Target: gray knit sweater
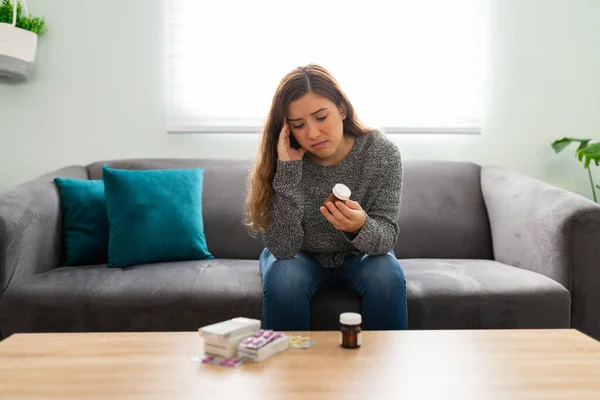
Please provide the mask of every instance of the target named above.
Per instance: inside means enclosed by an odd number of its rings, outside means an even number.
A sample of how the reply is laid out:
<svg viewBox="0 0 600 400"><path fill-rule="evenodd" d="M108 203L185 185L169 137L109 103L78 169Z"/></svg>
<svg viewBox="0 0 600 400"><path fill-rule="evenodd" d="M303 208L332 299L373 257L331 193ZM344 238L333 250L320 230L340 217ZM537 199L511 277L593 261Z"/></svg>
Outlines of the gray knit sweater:
<svg viewBox="0 0 600 400"><path fill-rule="evenodd" d="M375 130L356 138L353 148L340 163L329 166L320 166L305 155L302 160L286 161L278 160L273 185L275 196L270 208L270 223L263 235L264 246L278 259L292 259L300 249L313 254L323 267L330 268L339 267L347 256L365 253L371 255L384 254L393 249L398 237L398 222L400 209L402 185L402 166L400 150L382 132ZM367 213L366 223L356 235L338 231L321 213L319 208L336 183L343 183L351 189L351 200L357 201Z"/></svg>

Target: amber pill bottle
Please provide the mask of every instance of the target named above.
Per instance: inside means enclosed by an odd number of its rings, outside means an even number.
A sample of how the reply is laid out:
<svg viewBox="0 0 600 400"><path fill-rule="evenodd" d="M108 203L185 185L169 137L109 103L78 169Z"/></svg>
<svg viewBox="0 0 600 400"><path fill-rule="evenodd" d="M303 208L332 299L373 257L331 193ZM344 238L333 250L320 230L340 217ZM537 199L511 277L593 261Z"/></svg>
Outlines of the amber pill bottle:
<svg viewBox="0 0 600 400"><path fill-rule="evenodd" d="M349 188L343 184L339 183L334 186L332 190L324 201L323 205L326 206L326 204L329 200L335 204L336 201L340 201L344 202L350 198L351 192Z"/></svg>
<svg viewBox="0 0 600 400"><path fill-rule="evenodd" d="M361 330L362 317L360 314L351 312L340 313L340 346L349 349L355 349L360 347L362 343L362 328Z"/></svg>

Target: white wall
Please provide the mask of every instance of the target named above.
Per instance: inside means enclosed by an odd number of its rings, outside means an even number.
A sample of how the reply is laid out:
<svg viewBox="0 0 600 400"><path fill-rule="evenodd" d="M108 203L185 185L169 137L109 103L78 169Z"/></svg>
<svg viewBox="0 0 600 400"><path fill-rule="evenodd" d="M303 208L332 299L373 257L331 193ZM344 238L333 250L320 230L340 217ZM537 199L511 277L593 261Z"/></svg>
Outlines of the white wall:
<svg viewBox="0 0 600 400"><path fill-rule="evenodd" d="M0 84L0 192L18 183L64 165L125 157L219 157L252 158L258 143L258 136L246 134L169 135L165 131L165 4L158 0L28 0L29 10L48 19L49 31L40 41L35 79L25 84L13 85ZM394 135L394 139L402 148L405 158L466 160L512 168L590 197L587 175L573 155L574 148L557 157L550 147L551 140L564 136L600 138L600 2L593 0L493 0L491 6L491 70L487 112L482 135ZM207 55L207 62L213 62L219 55ZM202 51L202 38L198 43L198 51Z"/></svg>

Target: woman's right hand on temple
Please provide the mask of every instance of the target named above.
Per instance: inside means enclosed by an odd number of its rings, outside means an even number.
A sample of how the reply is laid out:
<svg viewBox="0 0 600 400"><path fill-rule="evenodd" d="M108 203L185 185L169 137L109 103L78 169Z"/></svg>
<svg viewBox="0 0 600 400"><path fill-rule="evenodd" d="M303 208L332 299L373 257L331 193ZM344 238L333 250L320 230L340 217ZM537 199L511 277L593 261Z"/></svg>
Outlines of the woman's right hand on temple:
<svg viewBox="0 0 600 400"><path fill-rule="evenodd" d="M295 149L290 146L290 137L291 133L286 119L284 119L284 124L279 136L277 148L278 154L278 159L282 161L290 161L301 160L307 150L302 149L304 148Z"/></svg>

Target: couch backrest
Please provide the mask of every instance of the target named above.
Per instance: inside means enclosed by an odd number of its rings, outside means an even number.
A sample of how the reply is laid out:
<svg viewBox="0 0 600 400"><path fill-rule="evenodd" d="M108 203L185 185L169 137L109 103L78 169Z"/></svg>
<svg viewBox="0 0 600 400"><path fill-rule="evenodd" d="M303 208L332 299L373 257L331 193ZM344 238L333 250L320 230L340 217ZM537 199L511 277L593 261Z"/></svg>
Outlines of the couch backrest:
<svg viewBox="0 0 600 400"><path fill-rule="evenodd" d="M394 249L398 258L492 258L492 249L489 225L480 185L480 167L470 163L413 161L404 161L404 184L400 223L400 237ZM126 160L99 161L87 166L91 179L101 179L102 166L106 163L109 167L123 169L155 169L204 168L203 209L205 232L209 249L216 258L247 259L258 259L263 247L261 237L251 237L242 222L248 174L252 162L248 160L181 159L131 159Z"/></svg>
<svg viewBox="0 0 600 400"><path fill-rule="evenodd" d="M106 163L110 168L143 170L150 169L159 169L204 168L203 202L203 216L206 239L209 250L216 258L247 259L258 259L264 247L260 236L252 237L242 222L248 173L252 162L241 160L183 159L140 159L138 160L119 160L93 163L88 166L90 179L101 179L102 167Z"/></svg>
<svg viewBox="0 0 600 400"><path fill-rule="evenodd" d="M467 162L440 161L405 160L403 171L403 193L402 197L399 238L395 247L395 253L398 258L444 258L493 259L493 254L489 221L481 189L480 176L481 166Z"/></svg>

